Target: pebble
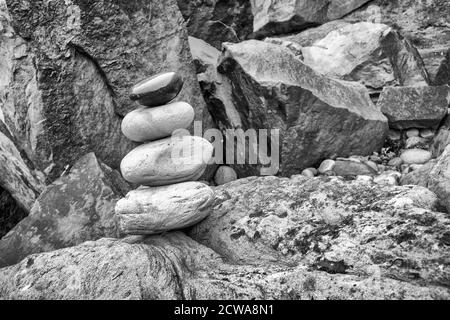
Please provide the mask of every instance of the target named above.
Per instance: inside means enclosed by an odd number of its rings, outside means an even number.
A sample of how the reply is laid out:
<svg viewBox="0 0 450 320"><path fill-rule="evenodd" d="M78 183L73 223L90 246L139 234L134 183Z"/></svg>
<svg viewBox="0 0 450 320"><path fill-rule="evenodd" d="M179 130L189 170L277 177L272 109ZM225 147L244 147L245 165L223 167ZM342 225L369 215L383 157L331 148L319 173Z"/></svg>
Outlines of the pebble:
<svg viewBox="0 0 450 320"><path fill-rule="evenodd" d="M389 166L398 167L402 165L403 164L403 160L399 157L394 157L396 158L391 159L388 163Z"/></svg>
<svg viewBox="0 0 450 320"><path fill-rule="evenodd" d="M390 129L388 133L388 136L387 136L389 140L394 141L399 141L401 138L401 132L397 130L391 129Z"/></svg>
<svg viewBox="0 0 450 320"><path fill-rule="evenodd" d="M142 142L155 140L168 137L177 129L187 129L193 122L195 114L193 107L187 103L183 102L177 102L158 107L150 108L141 108L128 113L122 121L122 133L129 139L136 142Z"/></svg>
<svg viewBox="0 0 450 320"><path fill-rule="evenodd" d="M375 171L373 172L378 172L379 168L378 170L378 165L374 162L370 160L368 161L366 161L365 164L373 170Z"/></svg>
<svg viewBox="0 0 450 320"><path fill-rule="evenodd" d="M347 160L337 160L335 163L334 169L333 171L339 176L347 176L370 175L374 175L378 172L370 166L367 165L367 164L360 162L353 161L349 159Z"/></svg>
<svg viewBox="0 0 450 320"><path fill-rule="evenodd" d="M412 164L411 166L410 164L410 169L413 171L415 171L420 169L425 166L423 165L425 164Z"/></svg>
<svg viewBox="0 0 450 320"><path fill-rule="evenodd" d="M416 136L414 136L407 139L405 144L405 148L410 149L418 146L423 145L427 143L427 140L423 138Z"/></svg>
<svg viewBox="0 0 450 320"><path fill-rule="evenodd" d="M433 130L429 129L423 129L421 130L420 131L420 136L425 139L429 139L433 138L435 134Z"/></svg>
<svg viewBox="0 0 450 320"><path fill-rule="evenodd" d="M374 183L381 185L397 186L398 185L398 181L397 180L394 176L390 175L383 174L374 178Z"/></svg>
<svg viewBox="0 0 450 320"><path fill-rule="evenodd" d="M318 170L320 172L318 173L324 174L329 171L333 171L333 170L335 166L335 161L330 159L327 159L322 162Z"/></svg>
<svg viewBox="0 0 450 320"><path fill-rule="evenodd" d="M411 129L409 129L406 131L406 135L409 139L411 137L415 137L419 136L419 130L415 128Z"/></svg>
<svg viewBox="0 0 450 320"><path fill-rule="evenodd" d="M119 227L122 232L129 235L149 235L186 228L199 222L205 218L210 214L214 198L214 191L208 186L199 182L186 182L167 186L152 188L154 187L141 187L128 193L125 198L118 201L115 208L115 212L118 218Z"/></svg>
<svg viewBox="0 0 450 320"><path fill-rule="evenodd" d="M313 171L308 168L308 169L303 170L301 174L304 176L311 178L312 178L316 176Z"/></svg>
<svg viewBox="0 0 450 320"><path fill-rule="evenodd" d="M135 85L131 90L130 99L135 101L144 106L151 107L164 105L174 99L180 92L183 86L183 80L176 72L169 72L167 73L160 73L144 80Z"/></svg>
<svg viewBox="0 0 450 320"><path fill-rule="evenodd" d="M214 180L217 186L221 185L237 180L238 177L236 171L232 168L228 166L220 166L217 170L215 174Z"/></svg>
<svg viewBox="0 0 450 320"><path fill-rule="evenodd" d="M419 149L410 149L405 151L401 154L401 158L405 164L423 164L429 161L432 157L432 156L431 152L425 150Z"/></svg>
<svg viewBox="0 0 450 320"><path fill-rule="evenodd" d="M197 136L181 136L163 139L138 146L123 158L120 168L124 179L131 183L133 183L150 186L159 186L192 180L196 180L201 177L212 157L213 147L209 141ZM182 154L184 150L187 154Z"/></svg>
<svg viewBox="0 0 450 320"><path fill-rule="evenodd" d="M374 178L373 176L359 175L356 177L356 181L365 182L373 182Z"/></svg>

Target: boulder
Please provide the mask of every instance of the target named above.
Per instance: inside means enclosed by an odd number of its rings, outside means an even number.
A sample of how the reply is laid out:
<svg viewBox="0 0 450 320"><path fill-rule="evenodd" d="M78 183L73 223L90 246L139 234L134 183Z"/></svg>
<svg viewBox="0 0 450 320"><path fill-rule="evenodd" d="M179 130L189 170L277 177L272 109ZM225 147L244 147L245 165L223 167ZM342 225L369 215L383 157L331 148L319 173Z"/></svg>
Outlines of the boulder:
<svg viewBox="0 0 450 320"><path fill-rule="evenodd" d="M443 153L438 160L436 164L430 172L429 177L428 188L436 193L441 203L447 210L447 212L450 212L450 146L447 146Z"/></svg>
<svg viewBox="0 0 450 320"><path fill-rule="evenodd" d="M201 120L205 116L205 128L210 125L207 114L203 115L204 103L200 91L187 41L187 32L175 0L162 2L154 0L132 3L91 0L87 2L71 1L48 2L23 0L6 0L11 17L8 21L14 28L0 28L3 39L8 39L3 49L6 53L0 63L3 75L0 80L7 89L0 92L5 121L11 132L37 169L46 172L48 182L54 181L65 170L65 166L74 164L81 155L94 151L102 161L112 168L118 168L121 160L126 153L133 148L133 144L120 133L121 116L137 108L137 104L129 99L129 91L134 84L148 76L160 72L176 70L183 79L185 84L178 98L194 106L197 120ZM1 0L3 11L5 1Z"/></svg>
<svg viewBox="0 0 450 320"><path fill-rule="evenodd" d="M140 142L150 141L168 137L175 131L178 129L186 129L190 127L193 121L195 116L193 107L184 102L175 102L170 104L158 107L150 108L143 108L137 109L127 114L123 120L121 125L122 133L129 139L133 141Z"/></svg>
<svg viewBox="0 0 450 320"><path fill-rule="evenodd" d="M230 262L241 264L299 265L308 270L320 270L324 273L349 276L357 274L377 282L383 279L401 279L407 283L420 283L428 288L438 283L448 292L445 280L448 268L444 261L450 252L447 243L449 219L447 214L434 211L437 205L436 195L427 189L418 186L404 187L380 186L365 182L347 181L334 177L308 178L294 175L291 179L274 177L246 178L215 188L216 197L212 213L202 222L194 227L189 234L195 239L222 255Z"/></svg>
<svg viewBox="0 0 450 320"><path fill-rule="evenodd" d="M238 179L238 177L236 171L232 168L228 166L220 166L217 170L215 174L214 180L217 185L222 185L233 181Z"/></svg>
<svg viewBox="0 0 450 320"><path fill-rule="evenodd" d="M337 160L334 167L333 171L339 176L356 176L360 175L364 176L368 176L377 174L377 170L375 170L370 166L365 163L351 160Z"/></svg>
<svg viewBox="0 0 450 320"><path fill-rule="evenodd" d="M208 163L211 159L213 151L213 147L209 141L197 136L175 136L168 138L148 143L137 147L124 157L121 163L121 171L124 178L131 183L152 186L159 186L192 180L194 181L201 177L205 170Z"/></svg>
<svg viewBox="0 0 450 320"><path fill-rule="evenodd" d="M198 182L185 182L166 186L153 188L149 187L142 187L128 193L126 197L118 202L115 208L115 212L118 217L120 229L124 234L143 235L150 235L189 227L201 221L210 213L211 205L214 199L214 193L210 187L205 184Z"/></svg>
<svg viewBox="0 0 450 320"><path fill-rule="evenodd" d="M135 101L144 106L151 107L160 106L169 102L177 97L183 86L183 79L175 72L167 72L165 73L160 73L149 78L143 80L138 83L131 89L130 98L131 100Z"/></svg>
<svg viewBox="0 0 450 320"><path fill-rule="evenodd" d="M387 132L387 120L371 102L367 89L362 85L328 78L316 72L306 65L288 49L281 45L253 40L249 40L238 44L225 44L218 70L232 83L231 92L226 92L226 100L231 101L237 110L243 130L254 129L278 129L280 137L280 169L279 174L287 176L300 172L304 169L318 164L322 159L331 158L336 156L347 157L353 154L368 155L382 146ZM247 165L242 168L234 167L240 176L260 174L261 167L256 165ZM226 108L216 112L223 117L230 111ZM225 105L216 103L214 107L219 108ZM221 124L228 127L226 121Z"/></svg>
<svg viewBox="0 0 450 320"><path fill-rule="evenodd" d="M251 265L239 265L228 263L212 250L197 243L182 233L170 233L163 236L155 236L146 238L132 237L122 240L104 239L94 242L87 242L79 246L31 256L14 266L0 270L0 299L53 299L58 300L67 299L102 300L106 299L121 300L166 300L170 299L187 300L202 300L206 299L227 300L273 299L278 300L329 300L344 299L348 300L373 299L449 299L450 295L440 279L442 271L433 272L432 276L436 277L436 282L401 275L406 273L400 259L391 265L382 264L382 259L390 259L380 254L375 261L392 272L385 274L344 274L333 272L333 270L342 270L341 264L322 263L321 269L311 269L274 263ZM421 266L418 272L427 270L434 271L434 263ZM426 260L431 256L443 253L434 253L426 255L421 259Z"/></svg>
<svg viewBox="0 0 450 320"><path fill-rule="evenodd" d="M237 0L233 1L223 0L197 1L183 0L178 0L178 5L187 24L187 28L189 35L203 40L220 50L223 42L239 42L245 39L253 33L253 17L251 9L251 5L249 0Z"/></svg>
<svg viewBox="0 0 450 320"><path fill-rule="evenodd" d="M442 61L435 78L433 83L435 86L446 85L444 84L450 85L450 48L445 55L445 59Z"/></svg>
<svg viewBox="0 0 450 320"><path fill-rule="evenodd" d="M120 174L99 162L94 154L91 153L81 158L70 170L70 171L45 189L33 206L29 215L18 224L4 237L0 241L0 267L14 264L30 254L55 250L61 248L77 245L88 240L94 240L104 237L115 237L119 235L114 215L114 207L117 201L128 192L128 185L120 178Z"/></svg>
<svg viewBox="0 0 450 320"><path fill-rule="evenodd" d="M403 151L400 157L404 163L409 164L424 164L430 160L431 160L432 156L431 152L421 149L409 149L404 151Z"/></svg>
<svg viewBox="0 0 450 320"><path fill-rule="evenodd" d="M430 150L432 151L434 157L439 157L444 151L447 146L450 145L450 116L447 115L443 121L442 120L441 125L435 136L434 136Z"/></svg>
<svg viewBox="0 0 450 320"><path fill-rule="evenodd" d="M429 81L427 73L419 54L410 41L401 37L399 33L387 25L367 22L349 23L341 22L330 22L330 27L326 24L316 28L306 34L301 33L293 36L289 36L283 39L298 43L303 46L302 51L304 62L318 72L334 78L359 82L367 87L374 93L380 92L386 86L412 86L427 85Z"/></svg>
<svg viewBox="0 0 450 320"><path fill-rule="evenodd" d="M26 156L18 147L9 131L0 118L0 188L4 189L15 201L18 206L28 212L37 198L44 188L44 174L34 168Z"/></svg>
<svg viewBox="0 0 450 320"><path fill-rule="evenodd" d="M413 43L418 50L423 60L431 81L433 83L441 63L445 58L445 54L449 48L450 34L448 31L450 27L450 22L448 18L450 15L450 8L446 0L423 1L409 0L394 1L376 0L372 0L359 9L346 16L344 19L349 22L364 21L382 23L392 26Z"/></svg>
<svg viewBox="0 0 450 320"><path fill-rule="evenodd" d="M433 159L428 162L423 166L417 170L415 170L404 175L402 177L400 181L401 185L416 185L424 187L428 187L428 185L430 174L433 168L436 164L437 160Z"/></svg>
<svg viewBox="0 0 450 320"><path fill-rule="evenodd" d="M450 102L450 87L446 85L438 87L386 87L382 92L377 105L383 113L388 118L390 127L401 130L412 128L431 128L436 129L447 113L448 106Z"/></svg>
<svg viewBox="0 0 450 320"><path fill-rule="evenodd" d="M340 18L360 7L370 0L330 0L251 0L252 10L254 17L253 29L257 36L263 36L277 34L284 34L303 30L315 25Z"/></svg>

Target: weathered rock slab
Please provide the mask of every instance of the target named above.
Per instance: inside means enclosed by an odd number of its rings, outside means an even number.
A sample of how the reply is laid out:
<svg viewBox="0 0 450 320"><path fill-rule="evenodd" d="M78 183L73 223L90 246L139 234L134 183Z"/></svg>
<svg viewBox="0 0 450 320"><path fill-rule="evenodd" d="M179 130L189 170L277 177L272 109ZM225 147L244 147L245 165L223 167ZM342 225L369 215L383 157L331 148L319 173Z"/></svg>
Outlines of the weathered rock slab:
<svg viewBox="0 0 450 320"><path fill-rule="evenodd" d="M114 207L117 201L127 193L129 186L121 178L119 173L112 170L98 161L95 155L91 153L81 158L68 173L47 187L39 197L34 204L28 217L24 219L5 236L0 241L0 267L14 264L30 254L49 251L77 245L88 240L96 240L103 237L115 237L119 236L114 213Z"/></svg>

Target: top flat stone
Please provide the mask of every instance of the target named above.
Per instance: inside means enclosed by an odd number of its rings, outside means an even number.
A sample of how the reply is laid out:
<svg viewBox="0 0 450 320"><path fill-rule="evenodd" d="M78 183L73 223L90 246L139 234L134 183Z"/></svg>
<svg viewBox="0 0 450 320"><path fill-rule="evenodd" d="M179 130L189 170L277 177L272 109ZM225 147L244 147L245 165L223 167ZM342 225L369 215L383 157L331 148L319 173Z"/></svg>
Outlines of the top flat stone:
<svg viewBox="0 0 450 320"><path fill-rule="evenodd" d="M176 72L169 72L167 73L160 73L144 80L135 85L131 90L130 99L137 101L140 104L144 106L151 107L159 106L167 103L177 97L183 86L183 80Z"/></svg>

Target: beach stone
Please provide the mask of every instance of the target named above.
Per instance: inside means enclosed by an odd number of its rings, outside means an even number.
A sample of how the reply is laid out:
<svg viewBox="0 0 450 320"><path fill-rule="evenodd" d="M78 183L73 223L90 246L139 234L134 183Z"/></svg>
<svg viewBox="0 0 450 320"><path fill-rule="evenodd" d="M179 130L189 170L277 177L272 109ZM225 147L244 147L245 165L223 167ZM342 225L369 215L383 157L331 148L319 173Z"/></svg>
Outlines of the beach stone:
<svg viewBox="0 0 450 320"><path fill-rule="evenodd" d="M168 72L166 73L160 73L144 80L135 85L131 90L130 99L135 101L144 106L150 107L159 106L167 103L177 97L183 86L183 80L176 72Z"/></svg>
<svg viewBox="0 0 450 320"><path fill-rule="evenodd" d="M128 182L151 186L159 186L192 180L196 180L200 178L204 172L212 156L213 150L212 144L203 138L196 136L177 136L148 143L137 147L124 157L121 163L121 171L123 176ZM187 154L182 154L184 150Z"/></svg>
<svg viewBox="0 0 450 320"><path fill-rule="evenodd" d="M195 115L193 107L189 104L185 102L174 102L174 103L152 108L141 108L128 113L122 121L122 133L129 139L136 142L142 142L156 140L170 136L176 129L187 129L193 122Z"/></svg>
<svg viewBox="0 0 450 320"><path fill-rule="evenodd" d="M406 131L406 136L409 138L414 137L418 137L420 133L418 129L414 128L410 129Z"/></svg>
<svg viewBox="0 0 450 320"><path fill-rule="evenodd" d="M392 141L399 141L401 138L401 132L397 130L391 129L388 132L387 138Z"/></svg>
<svg viewBox="0 0 450 320"><path fill-rule="evenodd" d="M374 177L372 176L362 175L358 175L355 180L360 182L364 182L369 183L374 181Z"/></svg>
<svg viewBox="0 0 450 320"><path fill-rule="evenodd" d="M430 174L438 160L434 159L428 162L421 167L413 171L408 171L402 172L403 174L400 181L401 185L416 185L424 187L428 187L428 183L430 176ZM408 166L408 170L412 170L410 166Z"/></svg>
<svg viewBox="0 0 450 320"><path fill-rule="evenodd" d="M237 180L238 177L236 171L232 168L228 166L220 166L217 170L214 177L214 180L217 185L221 185Z"/></svg>
<svg viewBox="0 0 450 320"><path fill-rule="evenodd" d="M115 212L118 217L120 231L126 234L135 235L148 235L161 233L167 231L181 229L191 226L201 221L209 214L214 198L214 191L208 186L200 182L185 182L167 186L157 187L141 187L128 193L125 198L118 201L115 208Z"/></svg>
<svg viewBox="0 0 450 320"><path fill-rule="evenodd" d="M313 168L308 168L302 171L302 175L307 177L311 178L315 177L318 173L317 169Z"/></svg>
<svg viewBox="0 0 450 320"><path fill-rule="evenodd" d="M374 183L379 184L377 185L392 186L397 186L398 184L397 178L394 176L387 173L384 173L374 178Z"/></svg>
<svg viewBox="0 0 450 320"><path fill-rule="evenodd" d="M404 163L409 164L423 164L427 162L432 158L432 155L430 151L419 149L411 149L404 151L400 156Z"/></svg>
<svg viewBox="0 0 450 320"><path fill-rule="evenodd" d="M422 145L426 145L428 141L427 139L422 138L418 136L413 136L409 138L408 138L405 143L405 148L409 149Z"/></svg>
<svg viewBox="0 0 450 320"><path fill-rule="evenodd" d="M322 162L318 170L320 172L318 173L324 174L329 171L333 171L334 168L336 163L335 161L331 159L327 159Z"/></svg>
<svg viewBox="0 0 450 320"><path fill-rule="evenodd" d="M375 170L370 166L366 165L365 163L348 160L337 160L334 167L333 171L339 176L351 176L365 175L368 176L377 174L377 170Z"/></svg>
<svg viewBox="0 0 450 320"><path fill-rule="evenodd" d="M396 158L391 159L388 163L389 166L398 167L402 165L403 164L403 160L399 157L394 157Z"/></svg>
<svg viewBox="0 0 450 320"><path fill-rule="evenodd" d="M420 136L425 139L431 139L435 136L435 132L433 130L429 129L423 129L421 130L420 131Z"/></svg>

